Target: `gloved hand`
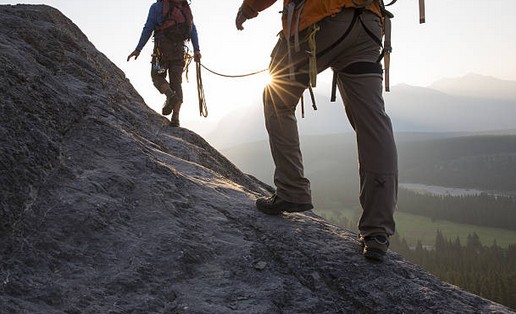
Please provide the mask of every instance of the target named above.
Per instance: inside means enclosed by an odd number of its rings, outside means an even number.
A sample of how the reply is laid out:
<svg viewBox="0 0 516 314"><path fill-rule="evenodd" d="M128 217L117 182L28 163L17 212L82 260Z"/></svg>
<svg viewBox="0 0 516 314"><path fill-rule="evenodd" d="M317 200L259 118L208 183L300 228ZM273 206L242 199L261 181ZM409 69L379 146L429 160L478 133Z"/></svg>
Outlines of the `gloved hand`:
<svg viewBox="0 0 516 314"><path fill-rule="evenodd" d="M240 7L237 13L236 20L235 19L236 28L239 30L243 30L243 24L247 19L243 13L242 8Z"/></svg>
<svg viewBox="0 0 516 314"><path fill-rule="evenodd" d="M136 60L140 54L140 51L134 50L136 51L134 51L128 56L127 61L129 61L131 57L135 56L134 57L135 61Z"/></svg>
<svg viewBox="0 0 516 314"><path fill-rule="evenodd" d="M201 53L199 52L201 51L194 51L194 55L193 57L195 62L198 62L196 63L200 62L200 61L202 57Z"/></svg>

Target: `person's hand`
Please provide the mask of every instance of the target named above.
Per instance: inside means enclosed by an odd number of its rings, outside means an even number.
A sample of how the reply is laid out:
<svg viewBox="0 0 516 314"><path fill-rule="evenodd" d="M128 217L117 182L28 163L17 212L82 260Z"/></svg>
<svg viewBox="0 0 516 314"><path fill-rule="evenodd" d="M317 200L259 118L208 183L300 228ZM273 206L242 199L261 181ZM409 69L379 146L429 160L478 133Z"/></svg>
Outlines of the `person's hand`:
<svg viewBox="0 0 516 314"><path fill-rule="evenodd" d="M141 52L136 50L134 51L128 56L127 61L129 61L131 57L134 57L135 61L137 59L140 53Z"/></svg>
<svg viewBox="0 0 516 314"><path fill-rule="evenodd" d="M236 20L235 19L236 28L239 30L243 30L243 24L247 19L243 13L242 8L240 7L237 13Z"/></svg>
<svg viewBox="0 0 516 314"><path fill-rule="evenodd" d="M200 62L200 61L202 57L201 53L199 52L201 51L194 51L194 55L193 57L195 62L198 62L196 63Z"/></svg>

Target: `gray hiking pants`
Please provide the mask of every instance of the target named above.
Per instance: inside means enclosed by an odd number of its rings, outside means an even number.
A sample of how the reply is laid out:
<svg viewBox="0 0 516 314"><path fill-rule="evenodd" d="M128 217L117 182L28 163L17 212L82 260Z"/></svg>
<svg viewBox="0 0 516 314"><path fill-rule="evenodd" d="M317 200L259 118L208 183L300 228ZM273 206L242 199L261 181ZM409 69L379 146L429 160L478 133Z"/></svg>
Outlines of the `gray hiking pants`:
<svg viewBox="0 0 516 314"><path fill-rule="evenodd" d="M393 216L397 201L398 172L397 165L397 153L390 119L385 111L382 93L382 67L377 63L380 53L380 44L378 40L382 38L381 22L379 17L368 11L364 11L355 18L355 9L343 9L339 14L324 19L318 23L320 30L316 33L317 57L317 73L330 67L338 72L338 88L344 103L347 116L356 133L358 152L360 184L360 201L363 211L359 224L359 231L364 236L380 234L391 235L396 231ZM295 110L301 96L308 85L308 59L306 51L310 51L307 42L302 40L300 51L295 53L291 46L292 64L289 63L287 41L282 37L273 51L269 69L273 79L264 91L264 106L265 122L269 137L270 147L275 166L274 180L277 195L284 200L297 203L311 203L310 182L304 175ZM289 79L289 64L294 69L295 80ZM353 25L348 34L342 37L353 21ZM307 31L299 33L302 39L306 36Z"/></svg>

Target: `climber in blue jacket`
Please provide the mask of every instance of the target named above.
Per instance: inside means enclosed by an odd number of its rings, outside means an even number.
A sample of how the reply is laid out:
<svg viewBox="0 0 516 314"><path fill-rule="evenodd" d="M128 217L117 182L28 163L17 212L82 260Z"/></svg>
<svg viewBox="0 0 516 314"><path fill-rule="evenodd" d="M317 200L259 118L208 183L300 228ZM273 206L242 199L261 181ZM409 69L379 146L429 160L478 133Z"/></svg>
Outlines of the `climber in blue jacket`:
<svg viewBox="0 0 516 314"><path fill-rule="evenodd" d="M193 16L187 1L181 0L160 0L151 5L148 16L137 46L135 50L128 56L127 61L133 57L137 59L141 51L152 35L154 35L154 48L152 58L152 66L151 75L153 83L160 93L165 94L167 98L163 106L162 114L166 116L172 113L171 122L171 126L179 127L179 112L183 101L182 82L182 75L185 65L185 54L188 48L185 43L191 39L194 50L194 58L195 62L199 62L201 58L197 29L193 21ZM169 82L166 80L167 72L169 77Z"/></svg>

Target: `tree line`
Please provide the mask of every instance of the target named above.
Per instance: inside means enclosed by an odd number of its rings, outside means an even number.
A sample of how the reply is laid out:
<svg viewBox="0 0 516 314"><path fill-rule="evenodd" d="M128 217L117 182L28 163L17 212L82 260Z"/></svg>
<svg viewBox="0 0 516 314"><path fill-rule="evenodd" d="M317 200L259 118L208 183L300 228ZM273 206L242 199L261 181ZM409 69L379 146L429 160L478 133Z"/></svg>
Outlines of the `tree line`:
<svg viewBox="0 0 516 314"><path fill-rule="evenodd" d="M422 194L400 189L399 196L398 209L402 212L410 213L425 216L437 220L447 220L452 222L489 227L501 228L509 230L516 230L516 198L511 196L493 195L482 193L478 195L464 195L458 196Z"/></svg>
<svg viewBox="0 0 516 314"><path fill-rule="evenodd" d="M445 238L441 231L437 231L434 247L424 247L420 240L415 247L410 247L405 239L396 234L390 238L390 249L396 252L412 263L419 265L442 280L475 294L499 303L516 310L516 242L505 249L498 246L495 241L491 246L484 246L476 233L469 234L464 245L458 237L454 240ZM356 230L356 223L336 211L332 216L324 216L328 221L352 230Z"/></svg>
<svg viewBox="0 0 516 314"><path fill-rule="evenodd" d="M414 249L409 248L405 239L400 239L398 235L391 238L391 249L410 261L421 266L444 281L460 287L468 291L504 305L516 310L516 243L511 245L506 249L500 248L495 242L490 246L483 246L476 232L469 235L464 246L458 237L454 240L445 238L441 232L437 231L434 249L424 248L419 240Z"/></svg>

